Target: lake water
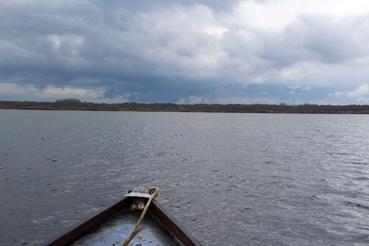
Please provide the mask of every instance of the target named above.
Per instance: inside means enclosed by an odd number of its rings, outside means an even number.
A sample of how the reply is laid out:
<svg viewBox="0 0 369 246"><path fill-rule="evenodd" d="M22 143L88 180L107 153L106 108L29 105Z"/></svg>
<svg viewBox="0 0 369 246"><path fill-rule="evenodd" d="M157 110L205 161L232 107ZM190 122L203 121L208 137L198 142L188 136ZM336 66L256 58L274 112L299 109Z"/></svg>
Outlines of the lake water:
<svg viewBox="0 0 369 246"><path fill-rule="evenodd" d="M130 187L154 184L161 188L160 203L189 231L205 245L369 245L369 115L295 115L271 114L159 113L113 112L25 111L0 110L0 245L38 245L121 198Z"/></svg>

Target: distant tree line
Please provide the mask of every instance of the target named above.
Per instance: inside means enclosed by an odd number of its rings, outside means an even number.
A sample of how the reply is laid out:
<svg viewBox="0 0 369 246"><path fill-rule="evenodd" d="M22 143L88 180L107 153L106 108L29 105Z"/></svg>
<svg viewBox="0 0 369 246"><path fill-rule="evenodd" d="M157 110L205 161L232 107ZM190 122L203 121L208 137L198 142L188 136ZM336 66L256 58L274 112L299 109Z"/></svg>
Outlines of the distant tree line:
<svg viewBox="0 0 369 246"><path fill-rule="evenodd" d="M289 105L285 103L277 104L225 104L189 104L159 103L137 103L133 102L127 103L113 103L115 104L100 103L82 102L77 99L64 99L53 102L28 102L0 101L0 109L19 109L42 110L77 110L100 111L136 111L189 112L213 112L236 113L308 113L315 114L319 113L330 114L369 114L369 105L319 105L313 104L293 105Z"/></svg>

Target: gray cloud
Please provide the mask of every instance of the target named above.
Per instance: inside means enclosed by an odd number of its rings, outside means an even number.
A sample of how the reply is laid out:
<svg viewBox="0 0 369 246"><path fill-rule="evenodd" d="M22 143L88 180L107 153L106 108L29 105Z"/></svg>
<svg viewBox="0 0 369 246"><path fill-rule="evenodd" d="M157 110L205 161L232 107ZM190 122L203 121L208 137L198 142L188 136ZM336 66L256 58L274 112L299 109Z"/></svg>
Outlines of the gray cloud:
<svg viewBox="0 0 369 246"><path fill-rule="evenodd" d="M368 64L369 51L367 44L369 32L369 17L365 15L337 16L310 13L297 15L283 27L277 30L267 26L259 28L258 23L250 23L242 19L240 1L168 1L159 2L135 1L54 1L16 1L0 3L0 82L23 84L30 84L40 88L48 86L92 88L105 88L104 96L111 98L129 94L133 100L154 101L174 101L194 95L209 95L225 88L235 85L241 86L251 84L278 84L287 87L291 85L301 84L307 86L340 86L336 89L349 88L355 79L363 80L369 78L369 73L364 69ZM248 1L253 6L263 8L272 1ZM363 82L358 81L351 87L356 87Z"/></svg>

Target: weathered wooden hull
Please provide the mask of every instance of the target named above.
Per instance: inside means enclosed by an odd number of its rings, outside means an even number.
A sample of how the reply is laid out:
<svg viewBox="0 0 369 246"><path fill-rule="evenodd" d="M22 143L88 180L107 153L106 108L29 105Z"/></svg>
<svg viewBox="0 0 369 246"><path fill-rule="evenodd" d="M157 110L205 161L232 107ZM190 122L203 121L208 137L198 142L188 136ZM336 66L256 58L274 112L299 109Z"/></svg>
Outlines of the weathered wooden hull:
<svg viewBox="0 0 369 246"><path fill-rule="evenodd" d="M47 243L46 245L51 246L82 245L89 245L93 246L106 245L120 245L126 238L137 221L140 212L129 212L130 206L136 201L134 197L126 197L112 206L97 214L88 220ZM141 229L131 243L131 245L190 245L201 245L177 223L157 202L153 201L150 206L148 214Z"/></svg>

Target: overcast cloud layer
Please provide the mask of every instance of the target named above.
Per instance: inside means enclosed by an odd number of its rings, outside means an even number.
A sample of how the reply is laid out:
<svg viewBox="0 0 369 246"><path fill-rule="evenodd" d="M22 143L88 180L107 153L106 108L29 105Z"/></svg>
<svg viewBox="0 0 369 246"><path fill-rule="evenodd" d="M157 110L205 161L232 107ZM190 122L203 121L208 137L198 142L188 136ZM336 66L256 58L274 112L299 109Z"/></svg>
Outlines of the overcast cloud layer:
<svg viewBox="0 0 369 246"><path fill-rule="evenodd" d="M313 103L364 104L369 103L369 0L303 0L195 1L174 0L158 1L86 1L82 0L38 1L0 1L0 100L53 100L61 98L78 98L82 100L104 102L136 101L145 102L216 103Z"/></svg>

